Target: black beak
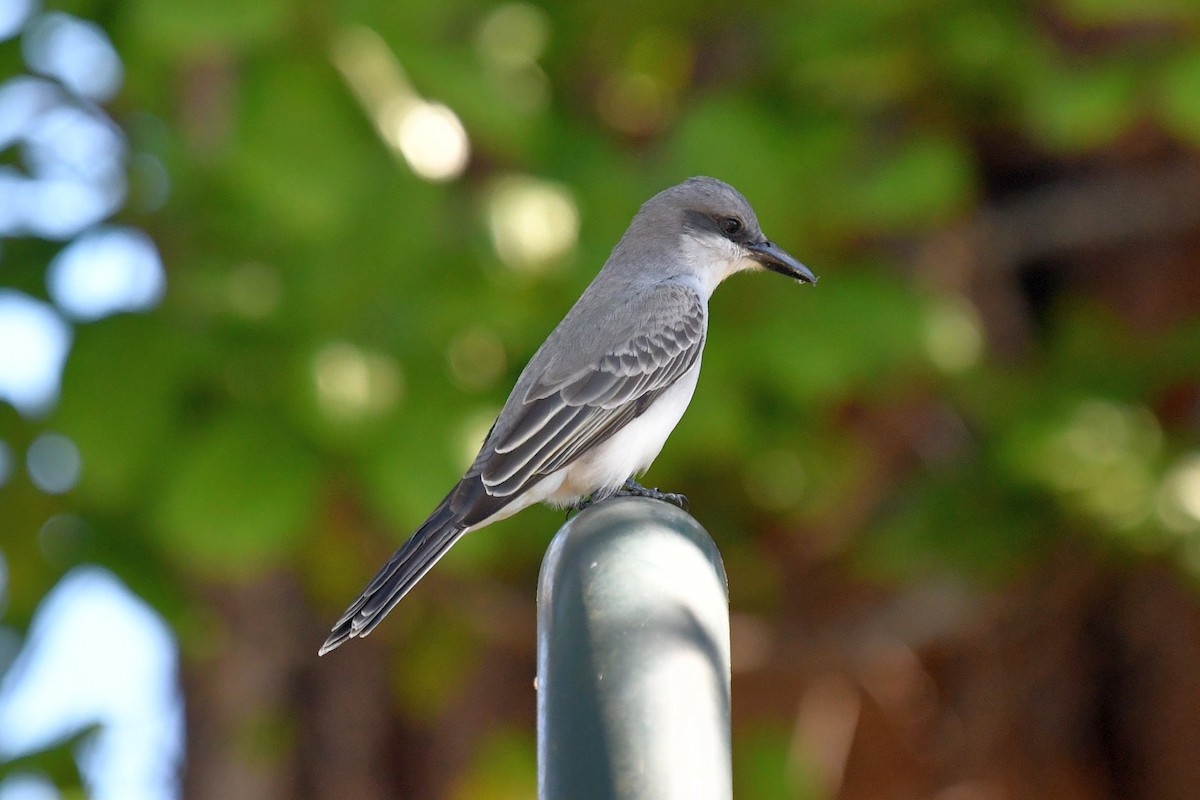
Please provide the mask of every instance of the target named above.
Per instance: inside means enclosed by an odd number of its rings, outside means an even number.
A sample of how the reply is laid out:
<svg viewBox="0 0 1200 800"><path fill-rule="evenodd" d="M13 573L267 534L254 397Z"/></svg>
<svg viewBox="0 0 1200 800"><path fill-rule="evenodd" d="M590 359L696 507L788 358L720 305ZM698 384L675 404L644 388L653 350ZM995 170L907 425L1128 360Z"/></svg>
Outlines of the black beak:
<svg viewBox="0 0 1200 800"><path fill-rule="evenodd" d="M762 264L769 269L802 282L817 284L817 277L804 265L770 240L746 245L752 258Z"/></svg>

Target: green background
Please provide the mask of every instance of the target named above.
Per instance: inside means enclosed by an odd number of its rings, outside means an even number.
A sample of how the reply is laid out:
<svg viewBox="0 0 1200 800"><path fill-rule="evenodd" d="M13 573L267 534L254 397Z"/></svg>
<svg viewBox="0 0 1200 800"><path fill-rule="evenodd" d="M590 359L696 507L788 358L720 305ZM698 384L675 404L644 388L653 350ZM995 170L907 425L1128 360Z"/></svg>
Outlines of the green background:
<svg viewBox="0 0 1200 800"><path fill-rule="evenodd" d="M0 436L19 454L39 432L64 432L81 448L81 481L66 495L44 495L19 471L0 491L1 546L10 571L5 624L24 631L40 599L73 564L102 563L161 612L179 637L188 717L187 797L294 797L534 797L533 592L540 559L562 513L537 508L462 541L372 637L316 660L326 628L460 474L522 365L597 270L643 200L694 173L734 183L756 207L765 232L818 273L821 285L800 289L768 274L734 277L714 296L704 370L693 404L644 482L683 493L726 557L734 616L735 783L738 798L1166 798L1192 784L1200 689L1186 667L1200 647L1200 163L1200 12L1187 0L673 2L501 6L467 1L116 0L55 5L103 26L125 62L125 88L105 109L129 137L131 197L117 219L149 232L167 267L168 294L155 310L77 325L57 408L34 420L0 404ZM419 96L445 104L458 116L472 148L466 170L446 182L424 179L380 137L335 52L388 53ZM508 263L497 253L494 222L515 204L514 186L577 215L578 232L552 257ZM5 240L0 282L42 297L45 266L62 242ZM50 549L36 534L49 516L69 510L87 524ZM146 162L165 166L170 194L159 204ZM0 64L21 72L20 48L0 44ZM69 787L73 770L47 756L52 775Z"/></svg>

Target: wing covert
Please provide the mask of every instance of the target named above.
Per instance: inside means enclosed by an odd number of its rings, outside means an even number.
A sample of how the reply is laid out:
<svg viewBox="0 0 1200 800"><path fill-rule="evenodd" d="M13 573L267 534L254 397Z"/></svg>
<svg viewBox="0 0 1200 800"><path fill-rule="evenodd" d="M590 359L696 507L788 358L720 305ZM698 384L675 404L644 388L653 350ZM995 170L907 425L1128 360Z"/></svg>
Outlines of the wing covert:
<svg viewBox="0 0 1200 800"><path fill-rule="evenodd" d="M486 492L496 497L516 494L542 476L566 466L592 448L608 439L637 416L696 363L702 350L706 330L705 305L694 290L676 283L657 286L645 304L650 311L639 331L567 377L557 381L535 381L524 397L505 411L517 413L516 419L485 445L477 464Z"/></svg>

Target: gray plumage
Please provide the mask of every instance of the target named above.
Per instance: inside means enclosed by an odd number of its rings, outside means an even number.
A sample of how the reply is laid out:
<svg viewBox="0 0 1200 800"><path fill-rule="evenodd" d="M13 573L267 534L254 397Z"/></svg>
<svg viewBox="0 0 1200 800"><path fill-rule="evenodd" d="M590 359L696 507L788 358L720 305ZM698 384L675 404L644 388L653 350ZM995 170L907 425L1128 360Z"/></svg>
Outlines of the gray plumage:
<svg viewBox="0 0 1200 800"><path fill-rule="evenodd" d="M336 624L320 652L325 654L350 638L366 635L462 535L541 501L568 507L588 497L602 500L650 465L687 406L696 384L707 328L707 302L718 283L736 271L765 267L800 281L816 283L812 272L764 237L752 207L736 189L714 178L696 177L658 193L643 205L600 272L525 367L469 470L421 526L384 565Z"/></svg>

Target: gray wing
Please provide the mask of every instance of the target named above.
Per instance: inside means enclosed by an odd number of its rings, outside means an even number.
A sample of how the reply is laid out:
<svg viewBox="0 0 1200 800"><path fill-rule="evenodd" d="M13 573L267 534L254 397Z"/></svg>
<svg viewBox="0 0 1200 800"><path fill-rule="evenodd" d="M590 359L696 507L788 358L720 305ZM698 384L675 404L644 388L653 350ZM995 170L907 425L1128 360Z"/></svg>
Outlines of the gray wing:
<svg viewBox="0 0 1200 800"><path fill-rule="evenodd" d="M675 283L657 286L643 302L648 312L624 340L581 368L561 378L538 378L520 399L512 398L503 413L516 417L488 439L475 465L488 495L502 497L517 494L539 478L560 469L616 433L646 410L650 403L692 367L702 351L706 329L704 301L691 289Z"/></svg>

